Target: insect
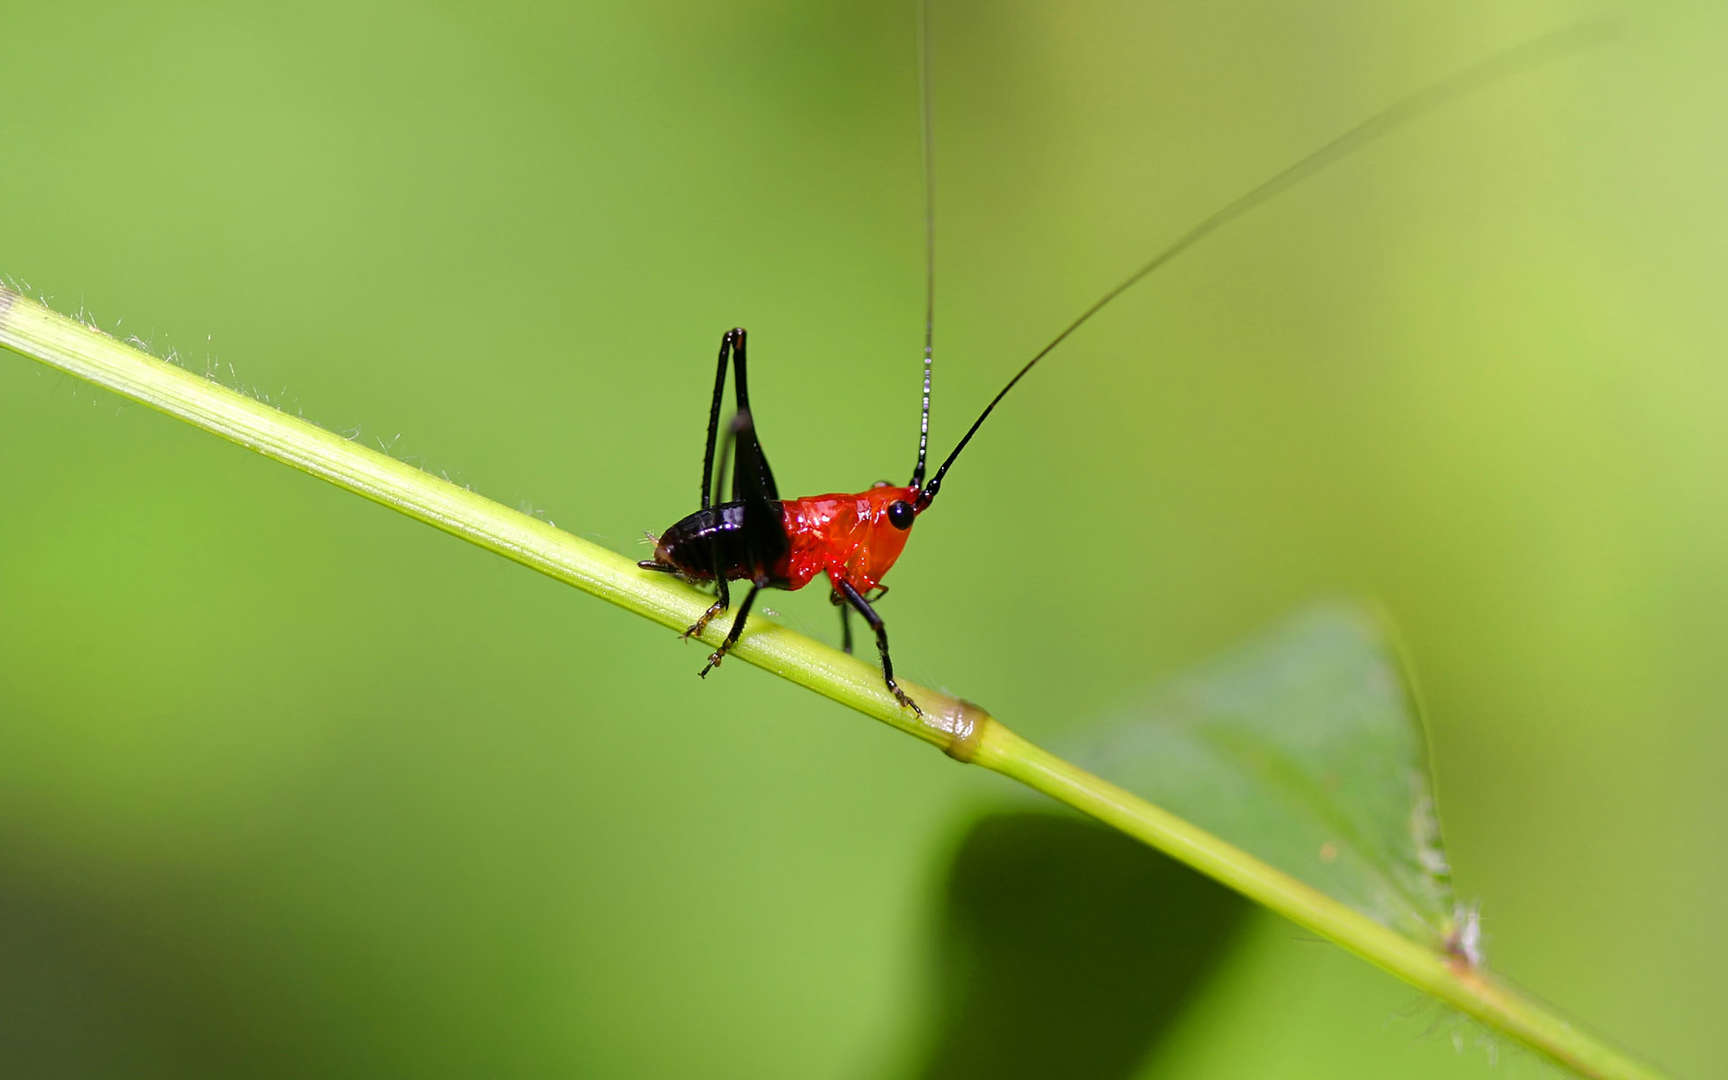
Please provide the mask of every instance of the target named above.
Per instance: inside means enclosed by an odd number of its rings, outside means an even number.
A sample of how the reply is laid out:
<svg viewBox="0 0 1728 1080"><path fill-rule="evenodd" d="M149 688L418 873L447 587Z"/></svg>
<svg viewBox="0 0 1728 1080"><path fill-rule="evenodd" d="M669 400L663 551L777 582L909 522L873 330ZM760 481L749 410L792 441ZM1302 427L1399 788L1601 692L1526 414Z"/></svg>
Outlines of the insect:
<svg viewBox="0 0 1728 1080"><path fill-rule="evenodd" d="M903 707L923 712L895 681L885 624L873 605L888 589L880 582L903 553L913 524L933 503L950 468L1000 402L1046 356L1112 301L1211 233L1419 115L1463 93L1575 46L1593 27L1574 28L1511 48L1419 91L1363 121L1232 200L1187 231L1095 301L1028 360L992 398L937 469L926 480L933 345L934 266L932 132L927 5L920 5L919 59L924 168L926 297L922 397L916 466L905 486L882 481L863 491L781 499L758 435L748 396L746 330L734 327L722 336L708 420L699 507L658 536L653 559L639 562L642 569L673 574L691 583L715 583L717 599L681 636L699 636L713 618L731 608L729 580L745 580L750 586L725 637L698 674L704 676L717 667L740 638L758 593L765 588L796 590L824 577L841 615L843 649L852 652L851 613L857 612L874 632L886 685ZM729 364L735 392L735 412L722 431L721 416ZM737 457L725 500L728 456Z"/></svg>

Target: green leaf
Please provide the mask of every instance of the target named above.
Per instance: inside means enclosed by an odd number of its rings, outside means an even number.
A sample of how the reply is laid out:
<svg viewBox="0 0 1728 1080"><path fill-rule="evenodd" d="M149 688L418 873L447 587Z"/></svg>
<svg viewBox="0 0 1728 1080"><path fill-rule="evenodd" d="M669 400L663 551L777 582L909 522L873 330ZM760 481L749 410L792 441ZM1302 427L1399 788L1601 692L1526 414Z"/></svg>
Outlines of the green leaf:
<svg viewBox="0 0 1728 1080"><path fill-rule="evenodd" d="M1081 737L1066 756L1415 940L1444 949L1456 926L1454 902L1441 840L1420 715L1396 650L1379 618L1351 605L1331 605L1302 612L1260 638L1160 690L1124 715Z"/></svg>

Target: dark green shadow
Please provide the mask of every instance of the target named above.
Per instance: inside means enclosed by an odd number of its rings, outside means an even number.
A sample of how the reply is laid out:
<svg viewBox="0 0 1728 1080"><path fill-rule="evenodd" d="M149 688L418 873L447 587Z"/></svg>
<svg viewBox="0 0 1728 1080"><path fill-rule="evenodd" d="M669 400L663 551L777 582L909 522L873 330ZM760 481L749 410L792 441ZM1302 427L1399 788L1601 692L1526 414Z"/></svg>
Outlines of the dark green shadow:
<svg viewBox="0 0 1728 1080"><path fill-rule="evenodd" d="M1128 838L1081 820L1038 812L986 817L967 834L951 867L937 957L934 997L939 1004L919 1075L935 1078L1114 1077L1133 1074L1227 950L1251 908L1233 893Z"/></svg>

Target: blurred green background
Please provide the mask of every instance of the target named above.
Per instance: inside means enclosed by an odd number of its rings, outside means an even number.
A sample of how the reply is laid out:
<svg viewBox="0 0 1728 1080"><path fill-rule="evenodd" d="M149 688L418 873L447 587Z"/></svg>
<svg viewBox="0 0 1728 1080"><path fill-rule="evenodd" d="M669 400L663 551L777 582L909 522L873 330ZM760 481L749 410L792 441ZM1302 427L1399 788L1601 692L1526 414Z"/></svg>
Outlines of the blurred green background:
<svg viewBox="0 0 1728 1080"><path fill-rule="evenodd" d="M1519 40L1610 13L1622 36L1448 106L1216 237L1109 310L996 414L920 527L883 606L904 672L985 703L1033 739L1054 740L1318 595L1376 596L1402 625L1430 709L1438 788L1461 896L1482 901L1489 959L1525 987L1684 1075L1713 1073L1728 967L1723 920L1728 588L1724 267L1728 13L1712 2L1604 8L1569 1L936 3L939 279L935 444L943 450L1012 368L1125 271L1229 197L1397 98ZM1384 975L1153 856L1076 827L991 817L1007 787L744 665L699 682L700 653L668 632L315 481L9 354L0 356L0 611L0 1056L23 1076L273 1073L900 1076L1012 1070L1210 1077L1550 1075ZM758 423L784 491L801 494L904 478L912 462L923 279L911 4L228 5L171 3L8 5L0 38L0 269L58 307L622 552L692 508L714 346L725 327L751 328ZM832 641L834 613L818 593L773 596L784 620Z"/></svg>

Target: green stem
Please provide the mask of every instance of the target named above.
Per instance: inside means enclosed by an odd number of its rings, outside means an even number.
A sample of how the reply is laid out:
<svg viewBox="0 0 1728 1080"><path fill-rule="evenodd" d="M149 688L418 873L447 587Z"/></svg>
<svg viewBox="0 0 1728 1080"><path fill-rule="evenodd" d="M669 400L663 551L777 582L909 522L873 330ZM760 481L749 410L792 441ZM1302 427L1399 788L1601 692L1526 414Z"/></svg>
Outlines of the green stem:
<svg viewBox="0 0 1728 1080"><path fill-rule="evenodd" d="M1055 756L997 724L987 725L973 756L974 762L1013 778L1143 842L1350 951L1424 991L1513 1036L1584 1076L1655 1078L1661 1074L1618 1051L1458 956L1419 944L1203 830Z"/></svg>
<svg viewBox="0 0 1728 1080"><path fill-rule="evenodd" d="M906 687L926 710L921 718L900 707L883 686L877 668L764 620L732 650L734 655L942 748L948 754L1009 776L1146 843L1588 1077L1653 1079L1659 1075L1456 956L1421 945L1194 826L1026 742L976 706L923 687ZM642 571L626 558L163 361L0 286L0 344L397 510L676 630L692 624L708 603L699 593L660 575ZM726 627L718 622L707 634L716 641Z"/></svg>

